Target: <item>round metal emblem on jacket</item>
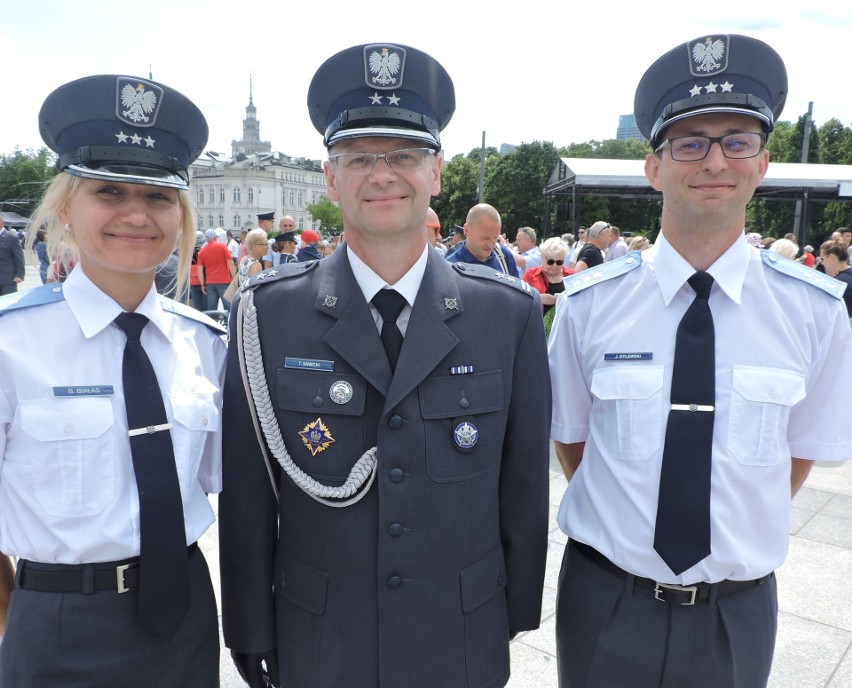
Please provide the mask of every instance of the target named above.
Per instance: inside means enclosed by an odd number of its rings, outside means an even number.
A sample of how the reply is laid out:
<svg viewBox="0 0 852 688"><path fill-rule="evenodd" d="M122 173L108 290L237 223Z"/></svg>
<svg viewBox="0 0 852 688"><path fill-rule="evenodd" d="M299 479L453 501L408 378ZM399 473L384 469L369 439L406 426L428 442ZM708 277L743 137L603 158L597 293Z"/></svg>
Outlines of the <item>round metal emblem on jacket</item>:
<svg viewBox="0 0 852 688"><path fill-rule="evenodd" d="M454 419L453 424L453 439L456 446L459 451L466 452L472 451L478 440L478 430L472 417Z"/></svg>
<svg viewBox="0 0 852 688"><path fill-rule="evenodd" d="M342 380L333 382L329 389L329 396L334 403L341 405L348 403L353 398L353 388L351 384Z"/></svg>

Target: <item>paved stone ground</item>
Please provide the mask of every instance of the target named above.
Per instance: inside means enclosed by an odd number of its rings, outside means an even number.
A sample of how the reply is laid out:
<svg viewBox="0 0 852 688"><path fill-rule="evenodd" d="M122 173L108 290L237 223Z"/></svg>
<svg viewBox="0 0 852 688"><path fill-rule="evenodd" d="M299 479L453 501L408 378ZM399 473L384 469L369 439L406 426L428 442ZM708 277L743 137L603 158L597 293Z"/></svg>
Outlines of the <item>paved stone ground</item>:
<svg viewBox="0 0 852 688"><path fill-rule="evenodd" d="M852 595L848 580L852 572L852 465L851 461L844 464L817 464L793 504L790 550L786 563L777 571L779 594L779 627L774 665L768 688L846 688L852 685ZM507 688L557 688L555 646L555 608L557 579L566 538L556 526L556 514L566 483L556 460L552 455L550 487L551 526L541 628L518 636L512 643L512 677ZM215 523L201 540L218 593L218 535ZM221 688L243 688L244 684L231 663L229 654L223 645ZM29 289L40 284L36 267L29 266L22 289Z"/></svg>

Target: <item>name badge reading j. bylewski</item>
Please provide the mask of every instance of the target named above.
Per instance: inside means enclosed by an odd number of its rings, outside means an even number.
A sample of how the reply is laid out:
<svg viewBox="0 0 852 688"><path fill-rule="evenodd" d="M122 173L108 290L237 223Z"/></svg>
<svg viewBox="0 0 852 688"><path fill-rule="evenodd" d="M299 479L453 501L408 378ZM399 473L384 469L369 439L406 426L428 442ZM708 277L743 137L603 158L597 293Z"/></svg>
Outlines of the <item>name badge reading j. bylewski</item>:
<svg viewBox="0 0 852 688"><path fill-rule="evenodd" d="M653 359L653 352L624 352L622 353L604 353L604 361L628 361L651 360Z"/></svg>
<svg viewBox="0 0 852 688"><path fill-rule="evenodd" d="M73 386L53 387L53 393L55 397L69 397L92 396L109 396L114 394L114 387L111 385L80 385L78 386Z"/></svg>

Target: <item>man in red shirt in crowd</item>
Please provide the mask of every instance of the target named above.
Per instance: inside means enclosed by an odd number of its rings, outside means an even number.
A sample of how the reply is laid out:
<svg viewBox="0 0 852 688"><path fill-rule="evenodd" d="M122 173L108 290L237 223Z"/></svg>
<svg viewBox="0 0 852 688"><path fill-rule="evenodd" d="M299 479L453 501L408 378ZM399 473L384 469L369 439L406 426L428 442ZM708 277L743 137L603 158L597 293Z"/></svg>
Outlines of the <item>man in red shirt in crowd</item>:
<svg viewBox="0 0 852 688"><path fill-rule="evenodd" d="M206 310L217 310L218 302L221 297L225 311L229 309L230 305L224 298L224 293L234 276L236 269L230 251L226 245L217 241L216 230L209 229L204 232L207 243L199 252L197 262L198 269L197 271L202 293L206 295Z"/></svg>

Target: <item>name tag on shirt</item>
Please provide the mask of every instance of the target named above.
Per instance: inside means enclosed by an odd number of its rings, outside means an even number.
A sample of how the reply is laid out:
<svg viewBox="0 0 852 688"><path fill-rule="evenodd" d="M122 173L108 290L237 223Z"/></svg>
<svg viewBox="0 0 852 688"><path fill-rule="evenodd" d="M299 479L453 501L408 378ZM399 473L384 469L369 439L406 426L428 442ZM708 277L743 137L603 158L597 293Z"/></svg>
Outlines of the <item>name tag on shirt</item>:
<svg viewBox="0 0 852 688"><path fill-rule="evenodd" d="M315 359L305 359L293 357L285 357L285 361L284 368L290 368L331 372L334 370L334 361Z"/></svg>
<svg viewBox="0 0 852 688"><path fill-rule="evenodd" d="M110 385L89 385L85 386L77 386L53 387L53 392L55 397L102 396L109 396L114 394L114 387Z"/></svg>
<svg viewBox="0 0 852 688"><path fill-rule="evenodd" d="M604 353L604 361L628 361L649 360L653 359L653 352L626 352L624 353Z"/></svg>

